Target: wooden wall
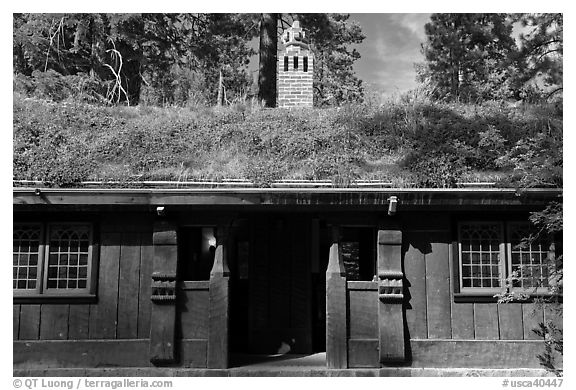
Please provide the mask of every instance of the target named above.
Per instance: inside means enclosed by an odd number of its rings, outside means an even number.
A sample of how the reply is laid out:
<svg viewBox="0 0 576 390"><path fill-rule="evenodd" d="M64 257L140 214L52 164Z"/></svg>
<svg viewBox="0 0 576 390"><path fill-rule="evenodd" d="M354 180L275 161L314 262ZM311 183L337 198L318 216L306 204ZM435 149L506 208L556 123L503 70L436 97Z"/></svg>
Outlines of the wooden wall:
<svg viewBox="0 0 576 390"><path fill-rule="evenodd" d="M361 367L375 367L379 366L379 354L378 350L379 346L378 315L378 283L369 281L347 281L348 329L348 365L350 368Z"/></svg>
<svg viewBox="0 0 576 390"><path fill-rule="evenodd" d="M100 247L100 253L98 275L97 301L93 303L77 303L15 304L13 308L13 340L88 340L111 339L149 339L150 321L150 288L152 257L152 241L151 222L138 215L118 215L106 214L101 217L100 227L96 230Z"/></svg>
<svg viewBox="0 0 576 390"><path fill-rule="evenodd" d="M517 303L499 304L495 302L483 303L458 303L454 302L453 281L451 275L451 250L452 236L448 215L437 214L407 224L408 228L403 233L404 270L407 281L406 296L406 318L410 339L494 340L539 340L538 336L532 331L544 317L543 309L536 308L532 303Z"/></svg>
<svg viewBox="0 0 576 390"><path fill-rule="evenodd" d="M181 284L178 293L178 307L179 319L177 322L177 338L180 344L180 354L182 365L186 367L207 367L207 353L209 333L209 306L210 302L209 281L186 281Z"/></svg>

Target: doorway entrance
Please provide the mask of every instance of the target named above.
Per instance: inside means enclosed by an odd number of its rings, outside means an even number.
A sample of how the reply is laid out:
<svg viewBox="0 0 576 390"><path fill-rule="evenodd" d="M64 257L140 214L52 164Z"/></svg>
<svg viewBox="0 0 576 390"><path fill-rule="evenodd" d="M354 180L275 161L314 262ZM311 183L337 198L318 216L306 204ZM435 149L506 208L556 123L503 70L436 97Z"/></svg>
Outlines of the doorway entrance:
<svg viewBox="0 0 576 390"><path fill-rule="evenodd" d="M292 354L308 354L325 351L325 268L314 262L314 251L320 251L319 244L314 242L312 221L310 217L290 214L256 214L242 219L233 236L229 260L231 280L230 309L230 342L231 362L234 366L234 356L241 356L245 360L247 355L272 358Z"/></svg>

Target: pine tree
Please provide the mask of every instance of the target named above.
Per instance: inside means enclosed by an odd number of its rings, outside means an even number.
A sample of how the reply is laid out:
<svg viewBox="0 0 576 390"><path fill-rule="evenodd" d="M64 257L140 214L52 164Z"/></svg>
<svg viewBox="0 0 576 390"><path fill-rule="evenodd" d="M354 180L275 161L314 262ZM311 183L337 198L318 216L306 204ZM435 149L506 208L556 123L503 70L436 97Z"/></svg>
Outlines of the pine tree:
<svg viewBox="0 0 576 390"><path fill-rule="evenodd" d="M452 100L473 100L499 98L497 91L502 88L502 82L509 78L512 53L517 49L511 34L512 30L512 20L507 14L432 14L430 22L425 25L426 41L422 46L422 51L425 57L425 66L421 71L419 77L421 81L427 79L433 90L433 95L439 98L446 98Z"/></svg>

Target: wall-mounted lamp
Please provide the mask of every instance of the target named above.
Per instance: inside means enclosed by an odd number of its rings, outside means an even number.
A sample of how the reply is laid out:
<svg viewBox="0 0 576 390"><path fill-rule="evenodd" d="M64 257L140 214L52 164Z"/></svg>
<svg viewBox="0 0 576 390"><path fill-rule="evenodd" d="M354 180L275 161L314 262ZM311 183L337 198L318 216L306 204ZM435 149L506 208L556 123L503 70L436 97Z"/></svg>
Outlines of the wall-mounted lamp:
<svg viewBox="0 0 576 390"><path fill-rule="evenodd" d="M159 206L156 208L156 212L158 216L165 216L165 207L163 206Z"/></svg>
<svg viewBox="0 0 576 390"><path fill-rule="evenodd" d="M397 196L390 196L388 199L389 204L388 213L389 216L392 216L396 214L397 208L398 199Z"/></svg>
<svg viewBox="0 0 576 390"><path fill-rule="evenodd" d="M213 237L210 237L208 241L208 245L212 247L216 247L216 238L212 236Z"/></svg>
<svg viewBox="0 0 576 390"><path fill-rule="evenodd" d="M40 196L41 194L41 190L38 188L37 187L34 191L34 193L36 196Z"/></svg>

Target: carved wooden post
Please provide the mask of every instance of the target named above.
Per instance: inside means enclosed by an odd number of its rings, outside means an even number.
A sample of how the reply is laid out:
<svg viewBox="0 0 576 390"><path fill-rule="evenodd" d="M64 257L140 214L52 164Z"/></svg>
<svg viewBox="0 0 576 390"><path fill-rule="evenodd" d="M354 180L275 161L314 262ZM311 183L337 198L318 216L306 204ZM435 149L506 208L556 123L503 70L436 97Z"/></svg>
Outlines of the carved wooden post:
<svg viewBox="0 0 576 390"><path fill-rule="evenodd" d="M228 368L228 351L229 329L229 270L227 260L228 229L223 226L219 226L216 230L216 237L217 243L213 267L210 274L209 291L209 299L210 303L209 314L209 331L207 368Z"/></svg>
<svg viewBox="0 0 576 390"><path fill-rule="evenodd" d="M401 266L401 254L402 234L401 230L378 230L378 245L377 252L378 256L379 302L379 346L381 363L396 363L405 361L403 314L402 310L403 300L403 274Z"/></svg>
<svg viewBox="0 0 576 390"><path fill-rule="evenodd" d="M154 222L153 240L154 256L153 260L151 301L150 348L150 361L156 365L170 364L175 362L175 333L176 311L176 283L177 261L177 234L175 225L168 220L162 219Z"/></svg>
<svg viewBox="0 0 576 390"><path fill-rule="evenodd" d="M340 231L339 226L332 226L332 243L330 248L329 261L326 273L326 362L328 368L347 368L347 324L346 285L346 275L340 249Z"/></svg>

